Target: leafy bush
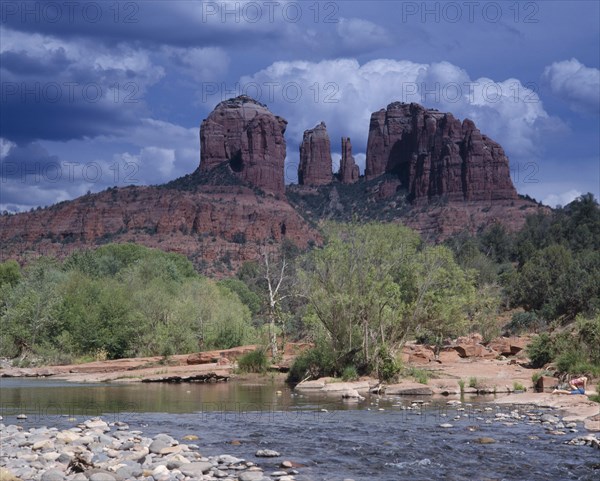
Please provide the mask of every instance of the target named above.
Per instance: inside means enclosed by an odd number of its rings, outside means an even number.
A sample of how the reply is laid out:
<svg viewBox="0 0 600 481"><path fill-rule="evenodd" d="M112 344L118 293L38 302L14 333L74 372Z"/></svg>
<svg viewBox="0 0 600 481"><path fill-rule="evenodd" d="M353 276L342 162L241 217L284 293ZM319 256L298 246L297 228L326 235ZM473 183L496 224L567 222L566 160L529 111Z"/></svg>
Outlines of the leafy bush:
<svg viewBox="0 0 600 481"><path fill-rule="evenodd" d="M478 379L475 377L471 377L469 380L469 387L472 388L478 388L479 382L478 384Z"/></svg>
<svg viewBox="0 0 600 481"><path fill-rule="evenodd" d="M384 345L379 350L378 354L374 359L374 366L372 371L375 373L379 380L388 382L396 379L402 368L401 363L395 358L394 358Z"/></svg>
<svg viewBox="0 0 600 481"><path fill-rule="evenodd" d="M587 319L580 316L577 320L577 325L578 335L582 348L591 362L596 365L600 365L600 312L597 312L593 318Z"/></svg>
<svg viewBox="0 0 600 481"><path fill-rule="evenodd" d="M600 365L596 365L590 362L585 355L580 351L575 349L559 354L556 360L556 365L559 371L580 375L588 374L596 377L600 376Z"/></svg>
<svg viewBox="0 0 600 481"><path fill-rule="evenodd" d="M513 314L511 322L504 327L508 334L519 335L525 332L538 331L542 327L543 323L538 317L536 313L532 311L527 312L520 312Z"/></svg>
<svg viewBox="0 0 600 481"><path fill-rule="evenodd" d="M11 286L8 282L0 286L0 356L40 359L44 362L62 362L103 352L108 359L143 355L169 355L196 351L200 348L228 348L253 342L256 338L248 309L232 291L198 275L185 257L135 245L106 245L94 251L75 252L62 263L43 257L27 265L17 283Z"/></svg>
<svg viewBox="0 0 600 481"><path fill-rule="evenodd" d="M532 340L531 344L527 348L527 353L530 359L531 365L534 368L540 368L549 363L553 360L555 355L553 343L548 333L543 333Z"/></svg>
<svg viewBox="0 0 600 481"><path fill-rule="evenodd" d="M325 376L336 376L337 372L335 365L335 359L332 350L324 346L317 345L317 346L302 353L296 358L288 374L287 381L291 383L298 383L306 379L314 379Z"/></svg>
<svg viewBox="0 0 600 481"><path fill-rule="evenodd" d="M269 366L269 362L266 354L264 349L257 349L257 350L247 353L241 356L238 360L238 368L241 372L246 373L263 373L267 371Z"/></svg>
<svg viewBox="0 0 600 481"><path fill-rule="evenodd" d="M600 316L596 315L593 319L578 318L576 325L567 330L551 334L543 333L534 339L527 350L532 366L538 368L554 361L558 370L565 373L578 374L590 374L594 376L600 375L600 355L598 351L600 328Z"/></svg>
<svg viewBox="0 0 600 481"><path fill-rule="evenodd" d="M532 375L532 383L535 385L542 376L548 376L552 377L553 375L554 374L550 371L546 370L542 370L537 372Z"/></svg>

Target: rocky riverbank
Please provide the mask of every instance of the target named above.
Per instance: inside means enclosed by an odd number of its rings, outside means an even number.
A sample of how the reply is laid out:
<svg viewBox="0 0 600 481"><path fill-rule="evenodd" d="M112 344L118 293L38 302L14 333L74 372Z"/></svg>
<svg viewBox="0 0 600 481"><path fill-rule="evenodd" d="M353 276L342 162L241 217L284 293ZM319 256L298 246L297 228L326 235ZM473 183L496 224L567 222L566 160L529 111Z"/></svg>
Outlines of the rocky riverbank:
<svg viewBox="0 0 600 481"><path fill-rule="evenodd" d="M159 434L151 438L144 436L142 431L132 430L123 422L108 423L98 417L64 430L44 427L25 429L21 426L0 424L2 447L0 455L0 480L5 481L119 481L123 480L158 481L190 481L194 480L211 481L300 481L304 479L295 467L295 463L283 460L277 452L270 450L260 450L256 452L256 462L225 454L214 456L202 456L200 447L192 443L199 438L194 435L187 435L178 440L166 434ZM260 458L270 458L281 459L275 463L276 469L267 469L260 466Z"/></svg>
<svg viewBox="0 0 600 481"><path fill-rule="evenodd" d="M0 424L2 447L0 454L0 480L5 481L216 481L310 481L318 479L333 479L351 481L348 477L335 478L335 466L331 466L332 476L315 478L309 468L288 460L272 449L258 449L249 460L228 454L203 455L199 438L192 433L146 435L122 422L109 423L101 418L93 418L67 428L27 427L26 420L17 418L17 423L9 425ZM398 404L398 416L394 422L401 433L402 419L416 419L429 420L430 429L445 433L444 438L453 438L462 446L495 445L500 448L514 441L506 439L506 429L516 432L526 425L531 425L528 436L529 442L539 443L556 438L560 444L571 445L573 450L600 449L598 437L592 434L581 433L579 423L561 417L555 412L532 405L511 406L507 407L465 403L455 400L433 406L422 399L408 404L403 401ZM368 416L377 417L376 401L371 399ZM306 464L315 464L308 457ZM582 451L583 459L590 459Z"/></svg>
<svg viewBox="0 0 600 481"><path fill-rule="evenodd" d="M533 406L553 409L565 416L566 422L582 422L588 431L600 432L600 404L591 400L585 395L555 395L549 392L542 393L532 392L534 388L530 380L527 384L521 372L514 372L512 379L509 372L503 372L498 361L483 361L463 368L463 373L469 374L472 369L477 369L481 376L496 365L496 376L477 378L477 387L460 386L461 379L449 377L428 380L427 384L404 380L396 384L382 384L373 379L366 379L353 382L342 382L333 378L322 378L301 383L294 389L303 394L309 396L314 395L325 396L357 402L365 402L370 392L379 396L392 397L396 396L431 399L443 397L450 398L450 403L460 402L457 396L475 396L479 394L493 395L495 397L490 402L497 405L510 406ZM595 394L597 387L591 385L588 394ZM514 390L519 385L525 387L529 392ZM513 367L503 363L504 367Z"/></svg>

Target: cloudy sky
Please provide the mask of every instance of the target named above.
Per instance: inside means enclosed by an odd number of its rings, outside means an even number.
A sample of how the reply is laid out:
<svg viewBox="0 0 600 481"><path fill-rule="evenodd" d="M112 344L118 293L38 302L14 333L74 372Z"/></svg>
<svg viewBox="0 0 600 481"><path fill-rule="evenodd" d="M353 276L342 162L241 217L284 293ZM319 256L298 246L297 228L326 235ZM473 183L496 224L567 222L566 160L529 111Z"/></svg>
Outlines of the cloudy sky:
<svg viewBox="0 0 600 481"><path fill-rule="evenodd" d="M480 129L506 147L517 190L553 206L567 203L586 191L600 197L600 1L555 1L467 2L347 1L86 1L7 1L0 2L0 160L0 210L17 211L50 204L117 185L162 183L193 171L199 163L198 126L219 101L245 92L288 120L286 182L295 182L299 145L303 131L325 120L331 137L334 161L339 159L340 136L351 136L356 157L363 171L370 114L394 101L413 101L474 120Z"/></svg>

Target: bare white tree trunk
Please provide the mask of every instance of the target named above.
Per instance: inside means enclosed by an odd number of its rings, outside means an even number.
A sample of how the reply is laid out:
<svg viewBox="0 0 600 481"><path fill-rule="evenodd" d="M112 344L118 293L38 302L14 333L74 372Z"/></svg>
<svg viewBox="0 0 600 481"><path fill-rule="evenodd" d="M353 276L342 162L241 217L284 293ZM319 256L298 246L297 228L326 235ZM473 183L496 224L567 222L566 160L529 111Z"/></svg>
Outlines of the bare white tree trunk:
<svg viewBox="0 0 600 481"><path fill-rule="evenodd" d="M265 248L263 254L265 266L265 277L268 287L269 319L270 339L270 345L271 353L273 358L277 357L278 352L276 326L278 319L277 309L282 300L288 295L281 295L281 290L285 277L285 272L288 265L285 256L281 262L281 269L277 269L277 272L273 273L269 260L269 254Z"/></svg>

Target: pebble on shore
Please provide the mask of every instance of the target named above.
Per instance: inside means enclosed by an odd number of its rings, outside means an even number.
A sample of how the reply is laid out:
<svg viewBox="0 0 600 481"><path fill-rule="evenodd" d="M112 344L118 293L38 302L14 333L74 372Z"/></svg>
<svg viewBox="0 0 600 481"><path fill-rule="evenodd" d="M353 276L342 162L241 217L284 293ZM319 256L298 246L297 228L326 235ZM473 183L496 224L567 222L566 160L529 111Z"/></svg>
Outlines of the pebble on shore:
<svg viewBox="0 0 600 481"><path fill-rule="evenodd" d="M215 456L203 456L196 445L182 443L167 434L160 434L152 438L144 437L140 431L130 430L126 424L119 422L110 424L98 418L85 421L70 429L62 430L44 427L24 429L20 426L0 424L0 434L2 442L0 477L2 481L38 480L43 481L122 481L127 480L150 481L294 481L297 471L292 469L284 470L284 466L270 474L265 474L262 468L252 462L226 454ZM255 455L271 457L280 456L276 451L260 450ZM188 440L198 439L193 434L181 439Z"/></svg>

